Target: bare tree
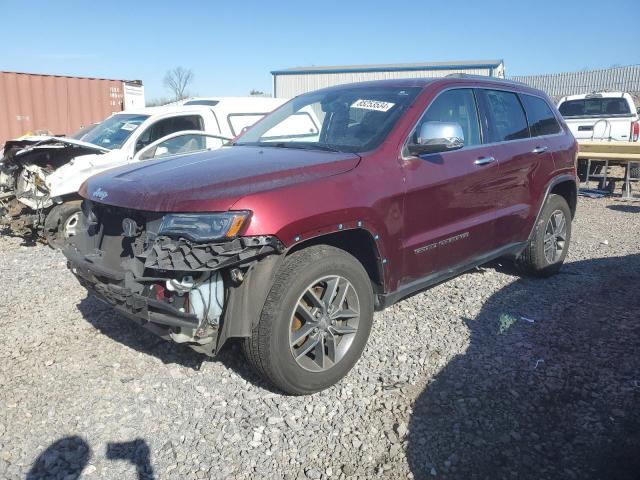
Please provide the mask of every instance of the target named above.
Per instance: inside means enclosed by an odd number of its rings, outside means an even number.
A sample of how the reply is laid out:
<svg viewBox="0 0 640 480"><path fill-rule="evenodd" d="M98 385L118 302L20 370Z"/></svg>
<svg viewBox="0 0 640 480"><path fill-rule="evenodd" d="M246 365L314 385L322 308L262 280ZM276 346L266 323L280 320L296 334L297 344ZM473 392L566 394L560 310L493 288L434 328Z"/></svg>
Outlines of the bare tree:
<svg viewBox="0 0 640 480"><path fill-rule="evenodd" d="M186 97L186 89L193 80L194 76L192 70L181 67L176 67L166 72L163 82L165 88L171 91L174 96L175 100L180 100Z"/></svg>

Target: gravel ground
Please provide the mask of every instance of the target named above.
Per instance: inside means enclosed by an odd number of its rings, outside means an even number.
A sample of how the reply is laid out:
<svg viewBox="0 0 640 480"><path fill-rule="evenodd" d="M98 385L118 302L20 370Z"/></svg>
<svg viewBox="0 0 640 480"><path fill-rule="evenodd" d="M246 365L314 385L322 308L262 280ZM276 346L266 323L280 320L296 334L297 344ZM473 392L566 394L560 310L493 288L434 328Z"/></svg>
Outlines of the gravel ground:
<svg viewBox="0 0 640 480"><path fill-rule="evenodd" d="M0 318L3 324L0 346L0 478L99 478L103 479L148 478L429 478L637 479L640 468L640 247L640 206L604 199L580 201L568 262L561 274L546 280L522 279L506 264L495 263L463 275L378 313L365 355L346 379L331 389L309 397L288 397L270 390L246 366L236 344L212 360L188 349L160 340L86 294L65 267L63 256L43 246L23 246L19 239L0 236Z"/></svg>

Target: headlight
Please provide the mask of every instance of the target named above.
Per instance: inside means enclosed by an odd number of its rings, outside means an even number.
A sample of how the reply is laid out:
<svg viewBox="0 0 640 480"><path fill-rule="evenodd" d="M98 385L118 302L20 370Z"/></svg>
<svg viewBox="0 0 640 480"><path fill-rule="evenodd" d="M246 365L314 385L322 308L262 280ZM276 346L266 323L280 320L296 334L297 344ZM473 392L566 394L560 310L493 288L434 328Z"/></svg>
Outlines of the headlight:
<svg viewBox="0 0 640 480"><path fill-rule="evenodd" d="M234 237L238 234L248 218L251 212L241 211L232 212L218 213L213 214L205 213L201 214L195 213L173 214L168 214L164 215L158 234L173 237L184 237L196 242L208 241Z"/></svg>

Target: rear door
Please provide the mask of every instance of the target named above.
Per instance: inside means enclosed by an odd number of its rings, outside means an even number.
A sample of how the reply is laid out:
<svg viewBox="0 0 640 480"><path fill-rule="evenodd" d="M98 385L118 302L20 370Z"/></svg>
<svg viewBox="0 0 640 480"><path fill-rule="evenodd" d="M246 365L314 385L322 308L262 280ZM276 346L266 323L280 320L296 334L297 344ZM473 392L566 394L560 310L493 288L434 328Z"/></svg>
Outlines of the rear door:
<svg viewBox="0 0 640 480"><path fill-rule="evenodd" d="M403 255L405 268L402 283L409 283L433 273L463 264L492 250L494 246L494 225L496 202L495 184L498 165L494 160L492 147L483 145L474 91L470 88L457 88L443 91L430 103L411 136L415 136L423 123L429 121L459 123L463 130L465 146L460 150L410 157L406 151L403 155L406 184Z"/></svg>
<svg viewBox="0 0 640 480"><path fill-rule="evenodd" d="M502 246L524 241L529 235L533 217L537 216L538 199L542 198L547 181L554 171L553 151L556 144L554 138L559 136L560 127L549 107L542 98L529 95L519 95L512 91L493 89L479 89L478 94L484 118L486 118L489 141L495 145L494 150L498 161L499 173L496 184L498 196L498 205L496 213L496 241ZM529 127L525 106L530 116L531 128Z"/></svg>

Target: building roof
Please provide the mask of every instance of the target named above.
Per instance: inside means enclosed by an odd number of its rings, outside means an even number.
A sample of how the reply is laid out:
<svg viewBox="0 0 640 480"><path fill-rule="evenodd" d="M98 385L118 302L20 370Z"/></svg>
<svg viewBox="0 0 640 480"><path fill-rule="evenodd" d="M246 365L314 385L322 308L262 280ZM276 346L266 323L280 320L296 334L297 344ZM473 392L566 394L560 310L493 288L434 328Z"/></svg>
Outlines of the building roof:
<svg viewBox="0 0 640 480"><path fill-rule="evenodd" d="M114 81L119 81L138 85L142 85L142 80L130 80L107 78L97 77L77 76L69 75L47 74L27 72L5 71L0 71L0 74L24 75L40 77L72 78L75 79L101 80Z"/></svg>
<svg viewBox="0 0 640 480"><path fill-rule="evenodd" d="M498 59L492 60L461 61L445 62L434 62L412 63L357 65L335 66L323 66L297 67L281 70L270 71L272 75L277 75L313 74L330 73L373 72L384 71L400 71L433 70L466 69L496 68L502 64L504 60Z"/></svg>

